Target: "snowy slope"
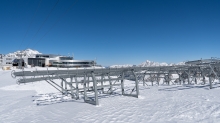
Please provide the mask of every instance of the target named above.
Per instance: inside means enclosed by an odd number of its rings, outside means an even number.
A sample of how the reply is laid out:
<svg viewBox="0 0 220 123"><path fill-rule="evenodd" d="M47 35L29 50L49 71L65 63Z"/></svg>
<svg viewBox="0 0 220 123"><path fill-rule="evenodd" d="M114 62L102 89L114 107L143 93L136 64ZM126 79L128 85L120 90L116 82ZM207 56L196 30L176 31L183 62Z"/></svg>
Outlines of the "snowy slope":
<svg viewBox="0 0 220 123"><path fill-rule="evenodd" d="M13 52L13 53L6 54L6 56L11 57L20 57L20 55L21 53L23 58L26 57L34 57L35 54L41 54L39 51L30 49L25 49L27 50Z"/></svg>
<svg viewBox="0 0 220 123"><path fill-rule="evenodd" d="M26 84L16 85L16 80L10 77L11 71L4 71L0 70L0 123L50 123L48 122L57 123L89 123L93 122L98 123L116 123L114 122L126 123L193 123L197 122L202 123L219 123L220 119L220 100L219 96L220 90L219 84L214 85L214 89L209 89L208 85L174 85L166 86L161 80L160 86L155 85L153 86L144 86L140 82L140 98L129 97L121 95L120 86L116 90L117 94L111 95L99 96L99 106L94 106L83 102L83 100L73 100L68 97L63 97L57 91L44 81ZM125 87L132 87L134 86L133 82L126 80L125 83ZM25 68L28 69L37 69L35 68ZM45 68L36 68L39 69L47 69ZM41 105L36 105L37 102Z"/></svg>

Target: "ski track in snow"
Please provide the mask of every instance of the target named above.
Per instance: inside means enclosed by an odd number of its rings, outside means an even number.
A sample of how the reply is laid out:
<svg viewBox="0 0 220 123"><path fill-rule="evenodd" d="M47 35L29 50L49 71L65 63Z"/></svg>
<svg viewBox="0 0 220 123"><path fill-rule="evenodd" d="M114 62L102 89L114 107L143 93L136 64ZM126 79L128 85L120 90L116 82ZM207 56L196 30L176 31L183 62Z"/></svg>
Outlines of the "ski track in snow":
<svg viewBox="0 0 220 123"><path fill-rule="evenodd" d="M140 83L140 97L138 98L123 96L121 94L120 87L116 90L116 94L112 95L100 95L99 100L100 106L95 106L84 102L81 95L80 100L74 100L69 97L63 96L45 82L39 82L26 84L16 85L16 80L11 78L9 71L0 71L0 123L40 123L57 122L62 123L66 122L71 123L88 123L92 122L97 123L140 123L138 122L144 123L148 122L155 123L193 123L197 122L202 123L218 123L220 120L220 100L219 95L220 89L218 84L214 85L215 88L210 90L208 85L176 85L144 86ZM131 83L126 85L132 89L134 85ZM129 81L125 82L129 83Z"/></svg>

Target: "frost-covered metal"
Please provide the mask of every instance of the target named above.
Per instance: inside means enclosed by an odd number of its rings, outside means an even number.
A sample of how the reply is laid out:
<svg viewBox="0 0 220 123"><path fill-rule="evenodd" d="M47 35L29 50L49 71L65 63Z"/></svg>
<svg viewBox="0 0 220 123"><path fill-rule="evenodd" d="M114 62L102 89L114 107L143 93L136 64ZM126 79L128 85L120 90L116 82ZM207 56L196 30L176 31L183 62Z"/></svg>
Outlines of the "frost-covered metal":
<svg viewBox="0 0 220 123"><path fill-rule="evenodd" d="M152 86L155 81L159 86L159 80L164 79L164 84L179 84L186 83L190 84L193 83L197 84L198 79L202 79L205 85L206 76L208 77L210 88L211 90L213 81L216 79L220 80L220 59L213 58L211 59L188 61L185 65L165 66L138 67L134 66L135 67L118 68L102 68L86 69L82 69L48 70L22 71L16 72L12 72L12 77L21 77L16 81L19 83L26 83L40 81L45 81L47 82L63 94L66 95L71 95L75 99L79 99L80 94L84 96L84 101L91 104L98 105L98 97L99 93L110 94L114 93L113 87L117 86L121 86L121 91L122 95L127 96L138 97L139 93L139 82L143 82L143 86L145 86L147 81L152 83ZM131 80L135 82L135 86L131 91L130 93L125 93L124 83L126 79ZM179 78L173 81L173 74L178 74ZM60 80L60 83L54 81L56 80ZM147 79L146 76L150 76Z"/></svg>

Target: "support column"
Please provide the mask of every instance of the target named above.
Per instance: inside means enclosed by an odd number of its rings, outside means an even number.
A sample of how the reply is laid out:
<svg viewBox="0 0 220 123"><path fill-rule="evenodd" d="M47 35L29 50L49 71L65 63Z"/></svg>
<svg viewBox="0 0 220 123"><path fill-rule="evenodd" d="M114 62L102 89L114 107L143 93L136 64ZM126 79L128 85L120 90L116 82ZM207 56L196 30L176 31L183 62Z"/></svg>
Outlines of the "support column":
<svg viewBox="0 0 220 123"><path fill-rule="evenodd" d="M134 71L132 71L135 78L135 82L136 92L137 99L138 98L139 92L139 87L137 77Z"/></svg>
<svg viewBox="0 0 220 123"><path fill-rule="evenodd" d="M168 82L167 80L169 86L170 84L170 73L168 73Z"/></svg>
<svg viewBox="0 0 220 123"><path fill-rule="evenodd" d="M121 85L122 95L124 95L124 73L123 71L122 76Z"/></svg>
<svg viewBox="0 0 220 123"><path fill-rule="evenodd" d="M188 76L188 86L190 83L190 69L187 74Z"/></svg>
<svg viewBox="0 0 220 123"><path fill-rule="evenodd" d="M182 74L178 73L179 79L180 86L182 84L181 81L181 75Z"/></svg>
<svg viewBox="0 0 220 123"><path fill-rule="evenodd" d="M150 74L150 79L153 87L153 81L152 74Z"/></svg>
<svg viewBox="0 0 220 123"><path fill-rule="evenodd" d="M71 81L70 84L71 94L71 98L74 98L73 87L73 77L71 77L70 80Z"/></svg>
<svg viewBox="0 0 220 123"><path fill-rule="evenodd" d="M159 76L161 75L157 74L157 83L159 87Z"/></svg>
<svg viewBox="0 0 220 123"><path fill-rule="evenodd" d="M212 89L212 82L211 78L212 70L210 70L209 77L209 79L210 89Z"/></svg>
<svg viewBox="0 0 220 123"><path fill-rule="evenodd" d="M112 83L111 78L108 73L108 77L110 86L110 94L112 94Z"/></svg>
<svg viewBox="0 0 220 123"><path fill-rule="evenodd" d="M63 81L63 79L61 83L62 90L62 94L64 94Z"/></svg>
<svg viewBox="0 0 220 123"><path fill-rule="evenodd" d="M197 84L197 78L195 76L195 84Z"/></svg>
<svg viewBox="0 0 220 123"><path fill-rule="evenodd" d="M87 86L89 89L89 82L90 84L89 79L89 75L88 78Z"/></svg>
<svg viewBox="0 0 220 123"><path fill-rule="evenodd" d="M87 94L86 83L86 79L87 77L85 73L84 78L84 86L83 84L84 88L84 101L88 100L87 99Z"/></svg>
<svg viewBox="0 0 220 123"><path fill-rule="evenodd" d="M203 80L204 84L206 84L205 77L203 74Z"/></svg>
<svg viewBox="0 0 220 123"><path fill-rule="evenodd" d="M65 96L67 96L67 83L65 79Z"/></svg>
<svg viewBox="0 0 220 123"><path fill-rule="evenodd" d="M212 89L212 85L211 76L209 76L209 79L210 89Z"/></svg>
<svg viewBox="0 0 220 123"><path fill-rule="evenodd" d="M101 83L102 93L104 93L103 80L103 75L101 75Z"/></svg>
<svg viewBox="0 0 220 123"><path fill-rule="evenodd" d="M95 105L99 105L98 98L97 85L96 77L95 76L93 72L92 71L93 84L93 86L95 94L95 98L94 102L95 100Z"/></svg>
<svg viewBox="0 0 220 123"><path fill-rule="evenodd" d="M145 79L144 81L146 74L147 73L144 73L143 80L143 86L145 86Z"/></svg>
<svg viewBox="0 0 220 123"><path fill-rule="evenodd" d="M76 96L77 94L76 99L79 99L79 93L78 82L77 77L73 77L75 78L76 86Z"/></svg>

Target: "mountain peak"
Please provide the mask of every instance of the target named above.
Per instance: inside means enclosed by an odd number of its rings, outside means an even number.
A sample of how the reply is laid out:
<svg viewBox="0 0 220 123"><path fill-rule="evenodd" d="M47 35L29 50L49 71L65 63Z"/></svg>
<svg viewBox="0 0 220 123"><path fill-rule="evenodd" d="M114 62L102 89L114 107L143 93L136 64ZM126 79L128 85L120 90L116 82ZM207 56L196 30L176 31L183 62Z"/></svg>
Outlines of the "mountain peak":
<svg viewBox="0 0 220 123"><path fill-rule="evenodd" d="M18 51L11 53L5 55L8 57L20 57L21 54L22 56L23 57L33 57L37 54L43 54L39 52L40 51L30 49L29 47L28 49L20 51Z"/></svg>

